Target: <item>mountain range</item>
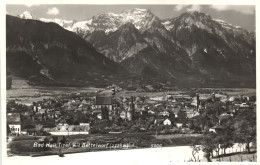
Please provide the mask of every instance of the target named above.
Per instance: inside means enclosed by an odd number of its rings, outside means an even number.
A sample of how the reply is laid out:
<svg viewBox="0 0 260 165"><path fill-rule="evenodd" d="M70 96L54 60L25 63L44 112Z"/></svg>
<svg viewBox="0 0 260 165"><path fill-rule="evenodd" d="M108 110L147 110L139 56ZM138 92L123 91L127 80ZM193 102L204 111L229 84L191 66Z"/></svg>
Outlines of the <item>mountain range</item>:
<svg viewBox="0 0 260 165"><path fill-rule="evenodd" d="M21 61L14 62L17 57L23 59L20 55L14 55L14 54L27 52L38 70L37 74L61 82L65 80L85 80L86 75L93 78L93 70L97 71L96 75L104 75L108 77L116 76L120 79L118 75L133 75L144 82L148 80L163 81L181 85L186 84L190 86L197 84L204 86L228 86L229 83L236 86L255 87L256 71L256 57L255 34L244 29L238 26L234 26L224 21L211 18L211 16L200 12L186 12L175 18L161 20L149 10L145 9L130 9L132 10L123 11L119 14L109 13L102 13L84 21L38 18L27 12L22 13L17 18L9 16L7 18L7 66L10 73L22 72L18 67L26 68ZM51 47L52 51L46 51L50 43L56 43ZM74 61L79 57L83 57L88 59ZM37 73L31 73L25 71L29 76L33 76ZM90 59L96 61L92 63L86 63ZM86 70L85 69L89 71L85 73L77 70ZM25 38L26 42L22 42ZM77 76L74 75L75 71Z"/></svg>
<svg viewBox="0 0 260 165"><path fill-rule="evenodd" d="M46 23L36 20L21 19L13 16L7 16L6 29L7 27L7 45L6 47L7 55L6 59L7 63L7 73L19 76L28 79L36 84L49 85L49 84L56 85L81 85L88 82L97 84L107 79L111 79L115 76L128 73L125 69L115 62L106 57L102 54L96 51L96 49L82 38L66 30L55 23Z"/></svg>

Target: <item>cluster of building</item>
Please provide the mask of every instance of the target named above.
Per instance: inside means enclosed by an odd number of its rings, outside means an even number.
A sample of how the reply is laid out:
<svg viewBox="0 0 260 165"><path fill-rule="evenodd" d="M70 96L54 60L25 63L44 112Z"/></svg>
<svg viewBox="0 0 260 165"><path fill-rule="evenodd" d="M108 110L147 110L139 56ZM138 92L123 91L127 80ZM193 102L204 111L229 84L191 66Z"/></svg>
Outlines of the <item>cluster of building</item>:
<svg viewBox="0 0 260 165"><path fill-rule="evenodd" d="M137 96L127 97L117 97L114 89L111 91L104 91L97 94L97 95L85 97L80 94L73 95L73 97L50 99L35 103L15 101L15 104L28 107L28 111L19 111L19 109L15 108L7 114L7 122L9 130L9 135L17 135L24 134L35 135L39 132L43 132L54 135L64 135L89 134L91 129L100 122L105 121L112 123L115 122L116 118L124 122L134 122L142 120L144 124L140 126L138 125L142 131L148 131L153 127L160 125L170 128L181 128L193 118L200 115L205 115L207 107L215 102L219 102L223 103L222 107L227 111L224 113L232 114L237 110L243 108L247 108L255 105L255 100L246 96L231 97L221 94L196 94L195 98L188 95L166 94L164 96L150 97L141 97ZM147 123L150 122L149 126L145 128L145 123ZM214 131L213 127L210 131ZM112 128L109 132L113 132ZM227 104L228 102L232 104Z"/></svg>

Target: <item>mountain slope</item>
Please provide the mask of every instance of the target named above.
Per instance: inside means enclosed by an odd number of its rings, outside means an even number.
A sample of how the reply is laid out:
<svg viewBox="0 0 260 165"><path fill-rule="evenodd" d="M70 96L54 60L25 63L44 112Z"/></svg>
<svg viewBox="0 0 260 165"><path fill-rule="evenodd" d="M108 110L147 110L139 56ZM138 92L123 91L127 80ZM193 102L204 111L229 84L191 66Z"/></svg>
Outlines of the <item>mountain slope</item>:
<svg viewBox="0 0 260 165"><path fill-rule="evenodd" d="M119 29L106 35L100 31L95 31L89 35L86 39L87 40L91 43L93 44L93 45L97 50L116 62L120 62L125 59L129 57L143 49L147 47L148 45L144 39L142 38L141 33L137 30L133 24L128 22L120 27L119 28Z"/></svg>
<svg viewBox="0 0 260 165"><path fill-rule="evenodd" d="M206 76L214 77L218 79L239 79L240 81L255 80L255 42L252 36L245 29L237 31L237 27L229 25L228 29L224 24L214 20L208 15L198 12L187 12L179 16L179 17L168 20L164 20L163 24L172 34L174 38L174 42L185 50L189 55L195 70L196 69Z"/></svg>
<svg viewBox="0 0 260 165"><path fill-rule="evenodd" d="M199 28L202 32L197 35L201 35L202 39L206 41L209 38L203 38L203 32L207 33L215 37L219 37L222 40L232 49L238 53L242 51L244 53L248 53L255 48L255 40L254 36L241 27L235 26L232 25L220 20L215 20L211 18L212 17L207 14L195 11L196 12L187 12L182 14L178 17L171 19L164 20L163 23L168 30L174 35L175 41L182 45L183 40L187 39L187 35ZM184 32L189 32L186 36ZM189 42L188 45L192 46ZM184 37L181 36L184 35ZM217 44L219 43L214 43Z"/></svg>
<svg viewBox="0 0 260 165"><path fill-rule="evenodd" d="M29 78L32 80L40 82L43 79L47 81L71 83L79 84L96 79L102 79L109 77L127 73L121 66L105 57L105 56L99 53L86 41L75 34L66 30L54 23L44 23L40 21L20 19L12 16L7 16L6 28L7 30L7 45L6 49L7 53L7 72L13 74L23 77Z"/></svg>
<svg viewBox="0 0 260 165"><path fill-rule="evenodd" d="M256 72L256 54L255 35L240 27L232 25L220 20L212 19L209 15L199 12L186 12L175 18L161 20L149 10L143 9L133 9L124 11L119 14L109 13L102 13L92 17L91 19L83 21L67 21L53 20L50 22L55 22L66 29L74 32L89 42L95 47L97 51L119 64L131 73L138 75L142 77L153 78L157 77L159 82L163 78L167 79L180 80L181 84L187 80L191 84L197 83L206 86L212 84L230 84L238 86L255 86ZM37 19L26 12L24 18Z"/></svg>

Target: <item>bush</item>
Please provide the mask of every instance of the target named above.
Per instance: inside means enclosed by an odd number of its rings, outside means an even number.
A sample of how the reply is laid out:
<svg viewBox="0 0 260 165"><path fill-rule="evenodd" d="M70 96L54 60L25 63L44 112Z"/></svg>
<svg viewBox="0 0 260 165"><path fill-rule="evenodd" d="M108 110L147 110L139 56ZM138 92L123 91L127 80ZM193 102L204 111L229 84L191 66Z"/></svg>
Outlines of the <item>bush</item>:
<svg viewBox="0 0 260 165"><path fill-rule="evenodd" d="M11 152L14 153L18 154L24 152L31 152L32 150L32 145L28 143L11 143L10 146Z"/></svg>
<svg viewBox="0 0 260 165"><path fill-rule="evenodd" d="M39 138L40 137L30 136L18 136L20 137L16 137L12 140L15 141L29 140L38 140Z"/></svg>
<svg viewBox="0 0 260 165"><path fill-rule="evenodd" d="M29 153L34 152L36 152L47 151L51 149L47 147L33 147L34 142L14 142L10 144L10 148L12 153L16 154L29 155Z"/></svg>

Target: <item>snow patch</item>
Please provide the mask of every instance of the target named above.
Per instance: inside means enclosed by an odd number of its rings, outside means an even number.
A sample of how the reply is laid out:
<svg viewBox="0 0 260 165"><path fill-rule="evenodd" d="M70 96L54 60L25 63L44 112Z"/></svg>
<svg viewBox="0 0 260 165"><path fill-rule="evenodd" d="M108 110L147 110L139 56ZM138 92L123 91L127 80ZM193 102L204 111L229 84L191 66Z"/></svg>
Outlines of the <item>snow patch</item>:
<svg viewBox="0 0 260 165"><path fill-rule="evenodd" d="M169 25L171 22L168 20L162 23L164 25Z"/></svg>
<svg viewBox="0 0 260 165"><path fill-rule="evenodd" d="M90 21L80 21L82 22L78 22L73 25L72 29L77 28L81 28L82 29L87 28L85 29L89 30L89 26L88 28L87 24L88 26Z"/></svg>
<svg viewBox="0 0 260 165"><path fill-rule="evenodd" d="M17 16L24 19L34 19L34 18L30 12L26 11L25 11L21 14Z"/></svg>

